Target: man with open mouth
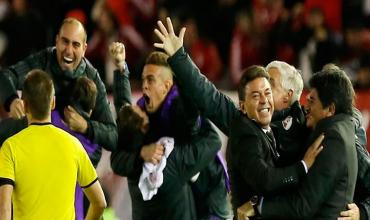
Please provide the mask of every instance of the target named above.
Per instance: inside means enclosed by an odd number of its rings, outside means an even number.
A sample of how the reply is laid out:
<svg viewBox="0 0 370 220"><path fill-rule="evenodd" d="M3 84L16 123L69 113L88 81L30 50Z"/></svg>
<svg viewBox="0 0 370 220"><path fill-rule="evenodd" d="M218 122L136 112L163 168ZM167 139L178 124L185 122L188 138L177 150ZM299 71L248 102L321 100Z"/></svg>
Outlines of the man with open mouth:
<svg viewBox="0 0 370 220"><path fill-rule="evenodd" d="M26 73L33 69L42 69L52 76L56 92L55 94L58 101L55 108L60 112L64 112L64 119L71 130L85 135L93 142L107 149L111 151L116 147L117 137L116 125L109 107L106 91L98 72L84 56L87 47L86 40L87 37L85 29L79 21L73 18L66 18L62 23L56 38L56 42L55 47L50 47L37 53L31 55L6 69L3 69L0 73L0 102L9 113L10 117L15 118L21 118L25 116L23 104L22 100L18 97L17 90L21 90ZM90 118L85 118L76 111L73 107L68 105L72 90L77 78L85 76L92 80L96 84L98 93L95 107ZM99 147L91 156L92 163L96 166L101 157L101 147Z"/></svg>

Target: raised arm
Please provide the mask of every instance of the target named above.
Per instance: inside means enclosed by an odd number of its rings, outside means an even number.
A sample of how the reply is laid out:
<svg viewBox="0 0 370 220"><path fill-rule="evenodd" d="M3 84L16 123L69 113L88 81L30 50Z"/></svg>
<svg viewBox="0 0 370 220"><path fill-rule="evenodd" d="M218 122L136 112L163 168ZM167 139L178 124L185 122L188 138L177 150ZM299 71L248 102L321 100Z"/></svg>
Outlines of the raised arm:
<svg viewBox="0 0 370 220"><path fill-rule="evenodd" d="M131 88L129 78L129 70L125 61L125 47L123 43L113 42L109 48L110 55L117 69L114 72L113 93L114 99L114 105L117 113L119 111L122 105L128 104L132 104L131 95Z"/></svg>
<svg viewBox="0 0 370 220"><path fill-rule="evenodd" d="M215 86L203 75L200 72L190 58L185 52L183 47L183 39L185 32L185 28L181 29L179 36L175 36L171 20L167 17L167 30L160 20L158 23L159 30L155 28L155 33L162 43L155 43L154 46L164 50L170 57L168 61L176 77L176 83L177 81L181 93L187 100L191 100L200 111L203 116L210 119L221 131L228 135L231 121L239 114L240 114L237 108L231 99L217 90Z"/></svg>
<svg viewBox="0 0 370 220"><path fill-rule="evenodd" d="M10 116L14 118L20 118L24 116L24 112L23 103L17 94L17 90L21 90L25 76L29 71L35 68L40 68L44 66L47 58L46 51L41 51L41 52L33 54L6 69L3 69L0 73L0 103L3 105L5 110L10 112Z"/></svg>

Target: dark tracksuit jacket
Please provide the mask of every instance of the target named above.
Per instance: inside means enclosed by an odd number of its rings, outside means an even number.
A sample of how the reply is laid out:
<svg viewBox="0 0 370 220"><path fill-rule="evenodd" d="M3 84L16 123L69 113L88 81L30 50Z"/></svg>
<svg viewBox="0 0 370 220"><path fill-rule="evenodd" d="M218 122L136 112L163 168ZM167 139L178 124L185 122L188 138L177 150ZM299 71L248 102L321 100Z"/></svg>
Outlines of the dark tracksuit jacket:
<svg viewBox="0 0 370 220"><path fill-rule="evenodd" d="M87 118L88 127L86 136L95 143L104 148L110 151L115 149L117 141L117 131L115 122L110 109L105 87L100 77L98 72L86 58L83 58L76 70L72 72L68 71L62 71L58 64L56 56L56 51L54 47L50 47L37 53L31 54L31 55L6 69L2 70L0 73L0 101L4 106L6 110L9 110L10 105L13 100L18 97L16 90L22 90L23 83L26 75L31 69L42 69L51 75L54 83L56 99L56 109L61 113L68 103L73 86L76 79L81 76L85 76L94 81L97 87L98 93L95 107L89 120ZM100 158L101 154L101 148L99 148L91 158L94 165L96 165Z"/></svg>

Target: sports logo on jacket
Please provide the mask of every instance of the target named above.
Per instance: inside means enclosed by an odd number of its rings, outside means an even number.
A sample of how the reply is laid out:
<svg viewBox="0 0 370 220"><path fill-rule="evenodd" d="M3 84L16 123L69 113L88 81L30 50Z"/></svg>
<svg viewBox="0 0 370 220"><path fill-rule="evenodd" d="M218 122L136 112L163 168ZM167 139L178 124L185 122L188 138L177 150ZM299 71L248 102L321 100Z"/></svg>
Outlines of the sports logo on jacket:
<svg viewBox="0 0 370 220"><path fill-rule="evenodd" d="M289 116L285 118L282 122L282 124L285 130L289 130L291 128L292 124L292 120L293 120L292 116Z"/></svg>

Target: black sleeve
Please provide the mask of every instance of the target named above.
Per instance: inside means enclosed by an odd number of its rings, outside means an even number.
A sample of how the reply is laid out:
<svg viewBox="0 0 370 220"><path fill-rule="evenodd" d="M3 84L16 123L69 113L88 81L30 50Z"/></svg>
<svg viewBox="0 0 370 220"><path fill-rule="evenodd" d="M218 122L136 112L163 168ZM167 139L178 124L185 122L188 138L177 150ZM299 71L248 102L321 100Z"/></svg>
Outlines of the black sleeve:
<svg viewBox="0 0 370 220"><path fill-rule="evenodd" d="M209 164L210 161L214 159L217 153L221 146L221 142L219 137L217 133L209 122L205 120L202 123L201 129L199 133L196 138L190 141L190 143L184 146L177 146L175 141L175 148L174 153L176 153L176 163L182 176L184 182L190 181L190 178L200 171Z"/></svg>
<svg viewBox="0 0 370 220"><path fill-rule="evenodd" d="M216 89L216 88L205 76L201 74L199 69L197 68L183 48L180 48L173 56L168 59L168 62L173 70L180 89L180 93L188 100L194 103L195 106L199 109L202 116L209 119L223 132L228 135L231 121L238 115L240 114L233 101L228 97Z"/></svg>
<svg viewBox="0 0 370 220"><path fill-rule="evenodd" d="M112 152L111 157L111 165L112 169L117 175L129 177L133 178L137 178L141 175L142 168L144 161L141 159L140 154L140 150L133 151L129 151L126 149L120 148L115 151Z"/></svg>
<svg viewBox="0 0 370 220"><path fill-rule="evenodd" d="M24 80L26 75L29 71L33 69L38 68L44 69L45 64L46 60L46 50L40 52L32 54L23 60L20 61L6 69L1 70L0 75L0 102L4 107L5 111L9 111L11 102L16 98L18 98L17 91L22 89Z"/></svg>
<svg viewBox="0 0 370 220"><path fill-rule="evenodd" d="M132 103L131 98L132 97L131 92L131 88L129 78L129 71L127 67L127 65L123 74L118 70L114 71L113 92L114 100L114 104L116 112L118 113L121 107L126 104L130 104Z"/></svg>
<svg viewBox="0 0 370 220"><path fill-rule="evenodd" d="M15 186L15 184L13 180L6 178L1 178L0 176L0 186L4 185L8 185L6 184L10 185Z"/></svg>

